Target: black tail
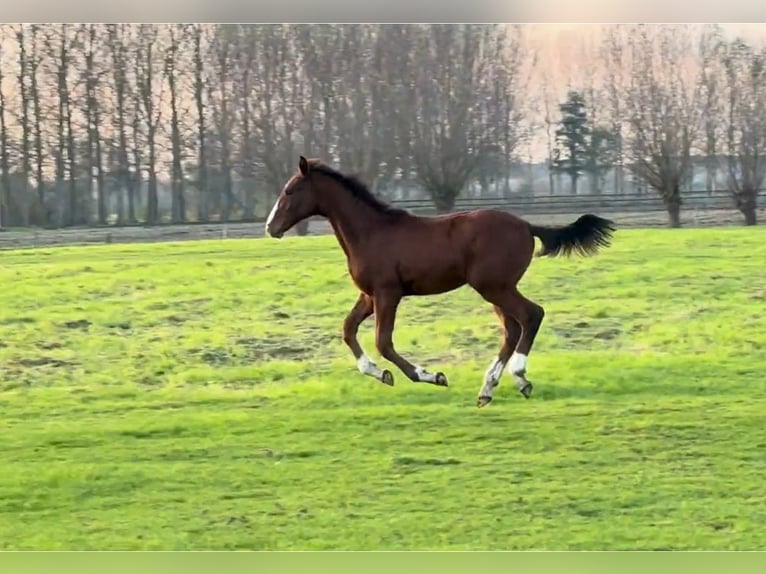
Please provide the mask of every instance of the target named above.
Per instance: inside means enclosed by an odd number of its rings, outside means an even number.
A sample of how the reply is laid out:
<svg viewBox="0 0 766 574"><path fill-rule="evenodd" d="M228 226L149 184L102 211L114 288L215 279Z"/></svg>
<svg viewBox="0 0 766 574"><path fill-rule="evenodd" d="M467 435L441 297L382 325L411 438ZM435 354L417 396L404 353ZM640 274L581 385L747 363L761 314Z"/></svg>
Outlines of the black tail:
<svg viewBox="0 0 766 574"><path fill-rule="evenodd" d="M591 255L597 252L598 248L609 246L612 234L616 229L612 221L590 214L585 214L572 223L562 227L548 227L529 224L532 235L539 238L543 246L536 256L556 256L561 255L568 256L575 252L584 256Z"/></svg>

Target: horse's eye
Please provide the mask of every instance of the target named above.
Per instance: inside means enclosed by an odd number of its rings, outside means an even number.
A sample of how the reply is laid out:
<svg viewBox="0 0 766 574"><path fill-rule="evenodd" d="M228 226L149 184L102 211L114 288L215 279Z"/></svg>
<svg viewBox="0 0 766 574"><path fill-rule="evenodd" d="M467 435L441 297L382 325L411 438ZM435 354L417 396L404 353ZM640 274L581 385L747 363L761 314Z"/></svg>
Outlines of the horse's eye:
<svg viewBox="0 0 766 574"><path fill-rule="evenodd" d="M290 195L294 192L294 188L292 186L285 189L285 193L286 195Z"/></svg>

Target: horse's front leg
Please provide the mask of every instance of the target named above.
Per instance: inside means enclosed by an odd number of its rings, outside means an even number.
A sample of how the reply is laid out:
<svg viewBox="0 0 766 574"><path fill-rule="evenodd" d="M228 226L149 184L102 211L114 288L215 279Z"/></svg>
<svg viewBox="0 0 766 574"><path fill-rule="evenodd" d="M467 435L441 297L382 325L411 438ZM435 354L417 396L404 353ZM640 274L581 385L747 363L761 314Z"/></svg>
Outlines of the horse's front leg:
<svg viewBox="0 0 766 574"><path fill-rule="evenodd" d="M412 364L396 352L393 341L393 333L397 308L401 300L401 294L394 292L384 292L375 292L373 299L376 324L376 346L383 357L395 365L413 382L423 382L446 387L448 384L446 376L442 372L431 373L422 367Z"/></svg>
<svg viewBox="0 0 766 574"><path fill-rule="evenodd" d="M359 327L363 321L373 314L373 303L372 298L364 293L360 293L356 303L345 319L343 325L343 335L344 341L351 351L357 362L357 367L362 374L372 377L387 385L394 386L393 375L389 370L381 370L366 354L358 342L357 335Z"/></svg>

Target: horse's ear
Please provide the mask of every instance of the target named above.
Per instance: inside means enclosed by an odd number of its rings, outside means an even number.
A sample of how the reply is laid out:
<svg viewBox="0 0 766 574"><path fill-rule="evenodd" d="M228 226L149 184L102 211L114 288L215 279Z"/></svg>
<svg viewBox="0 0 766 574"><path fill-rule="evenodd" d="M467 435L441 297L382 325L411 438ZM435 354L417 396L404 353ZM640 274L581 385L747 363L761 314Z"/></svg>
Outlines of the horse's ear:
<svg viewBox="0 0 766 574"><path fill-rule="evenodd" d="M301 173L303 176L307 176L309 171L309 164L307 160L304 156L301 155L299 161L299 169Z"/></svg>

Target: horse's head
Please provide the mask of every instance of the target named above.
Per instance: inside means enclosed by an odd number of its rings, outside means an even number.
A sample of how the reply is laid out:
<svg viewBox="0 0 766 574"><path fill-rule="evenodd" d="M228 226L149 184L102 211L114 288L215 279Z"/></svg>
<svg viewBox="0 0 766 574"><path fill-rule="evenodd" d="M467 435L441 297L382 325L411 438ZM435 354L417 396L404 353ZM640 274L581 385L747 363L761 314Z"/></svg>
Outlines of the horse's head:
<svg viewBox="0 0 766 574"><path fill-rule="evenodd" d="M292 227L301 221L318 213L318 203L315 190L310 176L312 166L316 164L318 160L308 160L300 155L299 166L299 172L290 178L284 186L267 219L265 230L268 235L275 238L280 238Z"/></svg>

